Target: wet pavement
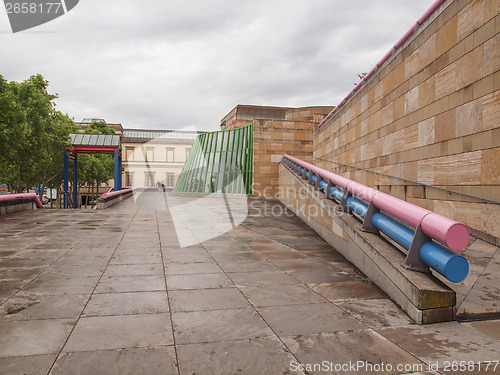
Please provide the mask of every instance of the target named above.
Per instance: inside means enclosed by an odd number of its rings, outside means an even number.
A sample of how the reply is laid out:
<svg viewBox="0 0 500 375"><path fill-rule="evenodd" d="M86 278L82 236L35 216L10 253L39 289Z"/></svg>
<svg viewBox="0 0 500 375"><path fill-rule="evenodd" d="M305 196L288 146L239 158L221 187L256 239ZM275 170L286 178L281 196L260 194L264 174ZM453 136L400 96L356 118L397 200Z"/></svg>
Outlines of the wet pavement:
<svg viewBox="0 0 500 375"><path fill-rule="evenodd" d="M500 321L453 322L417 326L383 293L315 233L277 202L255 199L211 203L209 196L202 199L215 209L211 215L192 197L186 206L178 196L168 202L163 193L148 193L126 200L104 211L43 210L23 212L0 217L0 374L347 374L397 374L401 373L462 374L500 373L500 347ZM492 278L490 289L498 288L499 251L481 242L474 242L467 251L478 259L471 268L473 277L460 287L458 299L463 309L496 309L496 302L483 294L485 276ZM190 208L183 217L183 207ZM221 234L210 239L211 233Z"/></svg>

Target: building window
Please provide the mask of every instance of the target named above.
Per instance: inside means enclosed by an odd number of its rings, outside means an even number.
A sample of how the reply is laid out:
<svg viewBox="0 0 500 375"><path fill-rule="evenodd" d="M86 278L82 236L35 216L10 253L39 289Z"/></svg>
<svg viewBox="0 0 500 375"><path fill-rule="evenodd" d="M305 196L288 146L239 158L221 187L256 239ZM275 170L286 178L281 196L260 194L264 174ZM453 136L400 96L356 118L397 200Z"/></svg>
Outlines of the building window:
<svg viewBox="0 0 500 375"><path fill-rule="evenodd" d="M172 173L166 173L166 187L174 187L175 181L174 183L175 175Z"/></svg>
<svg viewBox="0 0 500 375"><path fill-rule="evenodd" d="M155 187L155 173L153 172L145 172L145 183L146 187Z"/></svg>
<svg viewBox="0 0 500 375"><path fill-rule="evenodd" d="M126 153L125 155L126 159L124 160L129 161L133 161L134 159L133 154L134 156L134 147L126 147Z"/></svg>
<svg viewBox="0 0 500 375"><path fill-rule="evenodd" d="M169 162L174 162L175 160L174 161L175 148L168 147L167 149L166 147L166 161Z"/></svg>
<svg viewBox="0 0 500 375"><path fill-rule="evenodd" d="M149 162L153 162L154 160L154 148L152 147L146 147L146 161Z"/></svg>
<svg viewBox="0 0 500 375"><path fill-rule="evenodd" d="M133 172L126 172L125 175L125 186L133 186Z"/></svg>
<svg viewBox="0 0 500 375"><path fill-rule="evenodd" d="M187 161L191 148L186 148L186 161Z"/></svg>

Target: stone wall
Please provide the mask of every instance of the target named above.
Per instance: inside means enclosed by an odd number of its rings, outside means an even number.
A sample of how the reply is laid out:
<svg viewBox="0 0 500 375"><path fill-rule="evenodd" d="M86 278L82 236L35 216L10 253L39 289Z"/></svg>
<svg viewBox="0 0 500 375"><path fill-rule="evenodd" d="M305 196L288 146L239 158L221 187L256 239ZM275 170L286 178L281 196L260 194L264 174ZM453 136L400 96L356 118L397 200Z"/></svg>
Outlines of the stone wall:
<svg viewBox="0 0 500 375"><path fill-rule="evenodd" d="M254 141L253 194L257 196L275 197L278 191L278 167L283 155L287 153L312 163L313 145L313 129L319 124L314 122L293 121L254 120Z"/></svg>
<svg viewBox="0 0 500 375"><path fill-rule="evenodd" d="M0 216L22 211L31 210L37 209L37 205L33 199L29 199L25 200L21 200L2 202L0 204Z"/></svg>
<svg viewBox="0 0 500 375"><path fill-rule="evenodd" d="M254 123L253 147L254 151L253 166L253 194L257 196L276 197L278 190L278 165L282 158L283 154L287 153L312 163L314 130L325 117L333 108L328 106L307 107L297 108L242 105L238 105L221 120L221 131Z"/></svg>
<svg viewBox="0 0 500 375"><path fill-rule="evenodd" d="M496 238L500 237L500 74L500 2L493 0L456 0L446 2L349 100L335 115L316 132L314 138L314 163L324 168L442 214Z"/></svg>

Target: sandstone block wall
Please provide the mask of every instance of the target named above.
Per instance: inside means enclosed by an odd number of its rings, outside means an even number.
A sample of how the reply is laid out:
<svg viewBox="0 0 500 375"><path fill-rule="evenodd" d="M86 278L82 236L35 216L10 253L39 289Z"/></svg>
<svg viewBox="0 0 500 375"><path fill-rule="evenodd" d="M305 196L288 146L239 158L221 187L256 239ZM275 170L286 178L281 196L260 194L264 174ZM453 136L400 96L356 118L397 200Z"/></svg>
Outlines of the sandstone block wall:
<svg viewBox="0 0 500 375"><path fill-rule="evenodd" d="M493 0L456 0L445 2L441 7L400 50L365 83L334 116L314 134L314 163L322 167L440 213L496 238L500 237L500 2Z"/></svg>
<svg viewBox="0 0 500 375"><path fill-rule="evenodd" d="M254 120L254 145L253 192L255 196L275 197L278 192L278 168L283 154L287 153L307 161L312 162L313 147L313 129L319 124L314 122L294 121Z"/></svg>

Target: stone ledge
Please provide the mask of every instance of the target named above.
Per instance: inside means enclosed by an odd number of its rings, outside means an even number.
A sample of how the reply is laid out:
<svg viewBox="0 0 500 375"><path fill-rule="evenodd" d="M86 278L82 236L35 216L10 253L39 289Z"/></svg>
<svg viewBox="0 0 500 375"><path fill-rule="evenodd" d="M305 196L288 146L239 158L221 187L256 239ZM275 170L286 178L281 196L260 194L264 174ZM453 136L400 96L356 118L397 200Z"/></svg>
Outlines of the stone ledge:
<svg viewBox="0 0 500 375"><path fill-rule="evenodd" d="M132 196L133 194L133 190L131 189L127 190L120 194L114 195L110 197L104 198L100 197L97 201L97 209L106 209L117 203L118 203L123 200Z"/></svg>
<svg viewBox="0 0 500 375"><path fill-rule="evenodd" d="M34 199L29 199L18 199L10 201L2 202L0 204L0 216L17 212L28 210L37 209Z"/></svg>
<svg viewBox="0 0 500 375"><path fill-rule="evenodd" d="M455 292L431 274L426 274L405 270L401 265L405 258L404 254L386 239L381 236L360 231L361 225L359 220L353 216L345 214L340 215L335 202L324 199L324 194L316 190L280 163L280 185L282 193L279 198L282 203L291 210L369 278L382 290L388 295L418 324L426 324L454 320L455 314L456 296ZM319 219L326 215L333 221L333 226L338 226L343 231L342 236L336 231L326 227ZM310 210L298 209L312 205L316 207L315 211L322 213L311 217ZM295 194L291 200L294 188L296 193L300 190L302 194ZM292 201L300 203L299 207L293 206Z"/></svg>

